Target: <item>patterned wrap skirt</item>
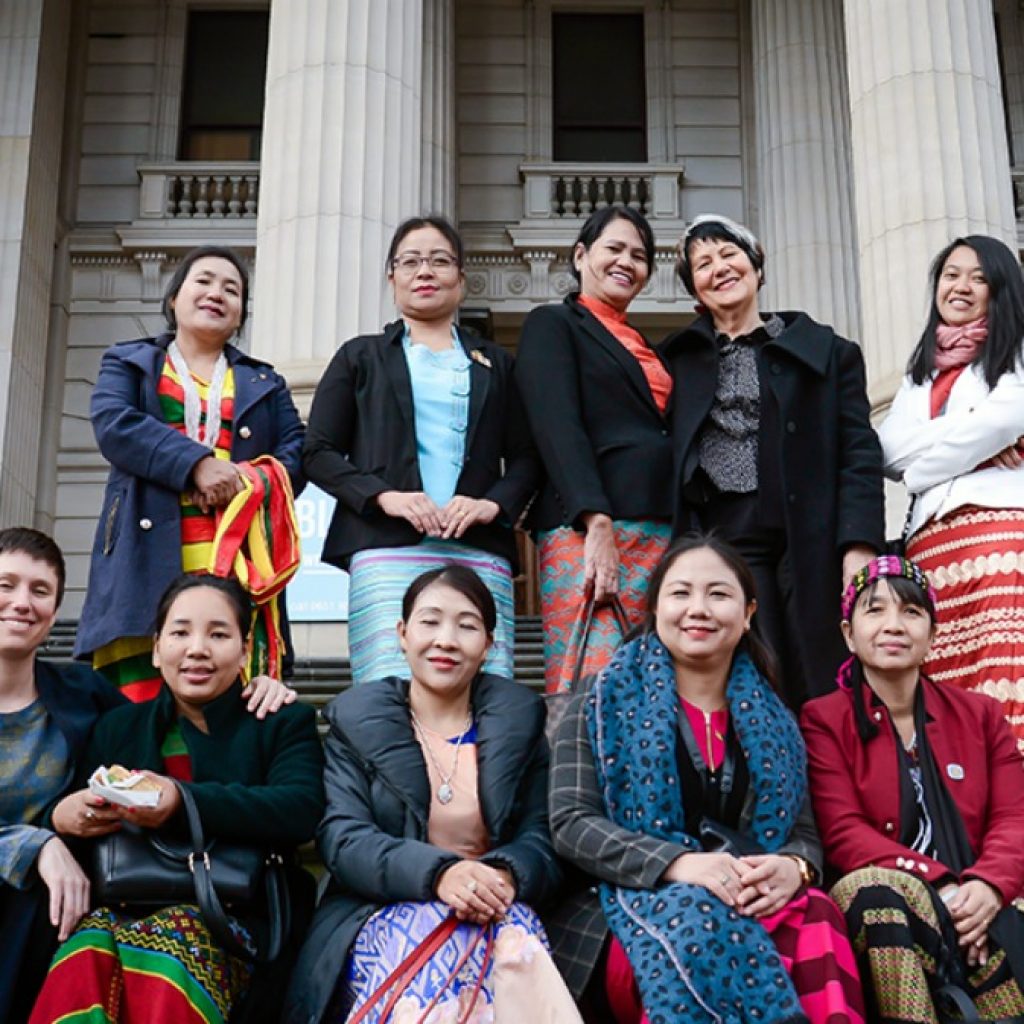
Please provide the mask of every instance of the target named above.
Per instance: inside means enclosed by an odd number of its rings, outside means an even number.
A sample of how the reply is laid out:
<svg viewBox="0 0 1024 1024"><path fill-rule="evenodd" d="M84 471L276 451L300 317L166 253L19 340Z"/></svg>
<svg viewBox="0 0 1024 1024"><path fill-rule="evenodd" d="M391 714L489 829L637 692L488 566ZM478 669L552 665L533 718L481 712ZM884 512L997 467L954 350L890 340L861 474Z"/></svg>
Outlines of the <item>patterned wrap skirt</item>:
<svg viewBox="0 0 1024 1024"><path fill-rule="evenodd" d="M953 923L946 908L925 883L907 872L868 866L843 877L832 889L832 896L844 912L854 950L869 997L869 1012L873 1021L906 1024L934 1024L936 1017L931 991L967 971L965 989L975 1003L981 1020L992 1021L1024 1014L1024 995L1011 973L1003 950L991 950L987 964L971 969L955 962L959 957ZM1024 913L1024 901L1016 900L1012 907Z"/></svg>
<svg viewBox="0 0 1024 1024"><path fill-rule="evenodd" d="M582 1024L578 1011L550 956L543 927L532 908L516 902L496 928L492 953L469 1024ZM384 906L361 928L350 954L342 988L342 1006L325 1018L333 1024L348 1020L431 931L451 914L451 908L440 901L424 903L406 902ZM395 1024L415 1024L435 996L441 995L428 1017L430 1024L454 1024L464 1013L484 966L485 943L480 940L463 968L452 978L452 971L481 929L476 925L464 922L417 974L399 1000L389 1020ZM368 1016L367 1024L378 1024L386 999L382 998Z"/></svg>
<svg viewBox="0 0 1024 1024"><path fill-rule="evenodd" d="M574 668L572 662L585 609L584 590L584 534L568 526L539 533L541 611L544 637L545 685L548 693L569 691ZM619 596L630 626L637 625L643 617L648 578L671 542L671 526L664 522L640 520L614 520L613 527L620 560L619 577ZM581 677L597 672L606 665L623 638L611 610L606 608L596 613L584 655Z"/></svg>
<svg viewBox="0 0 1024 1024"><path fill-rule="evenodd" d="M770 936L799 999L801 1009L811 1024L866 1024L860 978L841 912L826 894L816 889L806 889L779 911L759 921ZM634 976L623 947L613 937L609 950L605 981L607 999L617 1024L647 1024Z"/></svg>
<svg viewBox="0 0 1024 1024"><path fill-rule="evenodd" d="M933 680L998 698L1020 748L1024 753L1024 509L985 509L966 506L938 520L932 520L910 538L906 554L926 571L938 597L938 623L935 638L923 670Z"/></svg>
<svg viewBox="0 0 1024 1024"><path fill-rule="evenodd" d="M354 555L350 564L349 623L350 662L353 682L359 684L391 676L407 676L408 667L397 638L396 625L401 617L402 598L410 584L424 572L452 564L463 565L476 571L494 597L497 611L497 622L493 644L484 665L486 671L513 679L514 607L513 582L510 564L506 559L453 541L425 539L414 546L368 549Z"/></svg>
<svg viewBox="0 0 1024 1024"><path fill-rule="evenodd" d="M30 1019L30 1024L116 1024L123 1021L149 1021L164 1024L225 1024L247 989L252 975L252 966L225 953L211 937L196 906L184 905L165 908L141 919L129 918L102 907L83 919L71 937L58 949ZM234 926L241 941L248 938L242 927Z"/></svg>

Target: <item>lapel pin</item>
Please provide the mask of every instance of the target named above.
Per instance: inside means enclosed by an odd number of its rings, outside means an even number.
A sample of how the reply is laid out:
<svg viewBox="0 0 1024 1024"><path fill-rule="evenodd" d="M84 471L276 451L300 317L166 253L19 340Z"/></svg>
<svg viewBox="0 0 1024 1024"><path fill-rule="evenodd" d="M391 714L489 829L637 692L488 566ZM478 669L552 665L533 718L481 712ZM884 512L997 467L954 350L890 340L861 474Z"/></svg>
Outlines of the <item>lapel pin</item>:
<svg viewBox="0 0 1024 1024"><path fill-rule="evenodd" d="M479 349L474 349L470 351L470 358L481 365L488 369L492 369L492 364L489 358L484 355Z"/></svg>
<svg viewBox="0 0 1024 1024"><path fill-rule="evenodd" d="M946 772L949 777L953 780L959 781L964 779L965 774L964 769L960 764L954 763L947 764Z"/></svg>

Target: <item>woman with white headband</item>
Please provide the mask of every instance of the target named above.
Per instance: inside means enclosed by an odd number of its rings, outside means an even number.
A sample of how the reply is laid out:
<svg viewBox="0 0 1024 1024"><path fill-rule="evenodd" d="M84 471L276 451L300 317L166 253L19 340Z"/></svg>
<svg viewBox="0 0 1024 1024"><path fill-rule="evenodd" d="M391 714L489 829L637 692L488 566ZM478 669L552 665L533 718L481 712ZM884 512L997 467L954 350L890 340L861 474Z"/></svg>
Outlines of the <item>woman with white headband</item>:
<svg viewBox="0 0 1024 1024"><path fill-rule="evenodd" d="M750 230L722 215L703 215L693 221L678 245L677 273L697 303L698 319L665 341L662 349L674 377L673 431L676 465L674 532L714 529L739 549L754 570L760 601L755 623L780 658L785 696L793 707L827 687L844 655L837 625L841 585L879 550L884 540L881 451L870 422L861 349L801 312L761 313L757 297L764 280L764 250Z"/></svg>

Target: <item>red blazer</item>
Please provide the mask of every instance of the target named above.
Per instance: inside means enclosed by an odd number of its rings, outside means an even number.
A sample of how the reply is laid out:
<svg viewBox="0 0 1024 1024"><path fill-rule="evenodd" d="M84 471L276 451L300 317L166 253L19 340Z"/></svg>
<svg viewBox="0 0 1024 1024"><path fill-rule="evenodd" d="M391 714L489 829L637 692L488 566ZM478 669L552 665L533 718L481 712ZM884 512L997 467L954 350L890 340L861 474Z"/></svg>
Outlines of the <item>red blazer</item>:
<svg viewBox="0 0 1024 1024"><path fill-rule="evenodd" d="M800 718L807 747L810 790L826 860L844 874L866 866L904 869L931 883L954 874L949 868L900 844L900 793L896 741L884 707L870 707L871 691L865 686L862 691L867 711L881 726L878 735L864 744L856 732L852 692L845 688L807 702ZM996 887L1007 904L1024 890L1024 764L998 702L990 698L923 680L927 738L939 772L959 810L977 862L963 875L982 879Z"/></svg>

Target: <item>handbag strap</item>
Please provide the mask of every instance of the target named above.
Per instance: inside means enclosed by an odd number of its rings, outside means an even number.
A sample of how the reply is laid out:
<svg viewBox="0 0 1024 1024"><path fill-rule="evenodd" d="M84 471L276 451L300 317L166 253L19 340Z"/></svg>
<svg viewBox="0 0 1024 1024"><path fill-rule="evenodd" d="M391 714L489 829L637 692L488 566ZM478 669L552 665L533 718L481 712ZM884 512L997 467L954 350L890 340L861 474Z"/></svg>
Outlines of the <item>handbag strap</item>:
<svg viewBox="0 0 1024 1024"><path fill-rule="evenodd" d="M265 882L267 909L269 921L269 934L265 949L257 949L255 954L236 937L213 883L211 859L206 847L201 820L193 797L187 788L175 781L185 811L192 848L188 863L192 875L196 897L204 922L217 942L227 953L250 962L265 964L276 960L282 949L285 935L290 931L290 903L284 881L281 876L283 872L283 860L277 852L268 854Z"/></svg>
<svg viewBox="0 0 1024 1024"><path fill-rule="evenodd" d="M458 925L458 919L453 916L449 916L435 927L394 969L379 987L370 996L356 1014L349 1018L348 1024L358 1024L365 1020L375 1005L394 987L378 1018L378 1024L384 1024L399 999L415 976L452 934Z"/></svg>
<svg viewBox="0 0 1024 1024"><path fill-rule="evenodd" d="M576 642L572 652L575 659L569 692L574 694L579 693L582 668L585 660L586 650L593 625L597 606L592 590L586 595L582 624L576 635ZM630 628L628 619L618 594L613 594L607 601L624 639Z"/></svg>
<svg viewBox="0 0 1024 1024"><path fill-rule="evenodd" d="M431 1012L474 953L482 938L486 937L486 943L483 962L464 1014L458 1018L457 1024L467 1024L483 985L484 977L489 966L493 950L494 929L492 924L487 924L478 931L452 969L444 982L424 1009L418 1019L416 1024L425 1024Z"/></svg>

